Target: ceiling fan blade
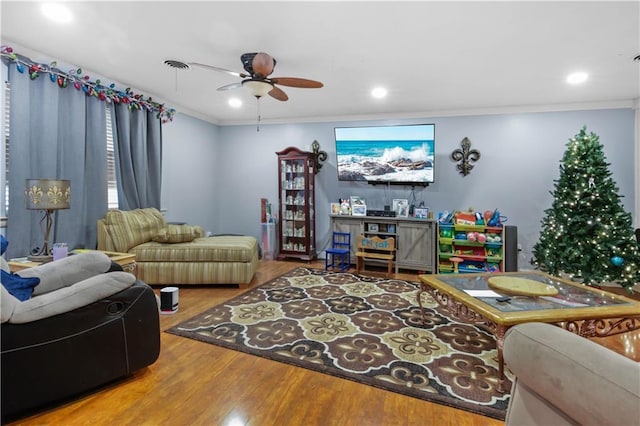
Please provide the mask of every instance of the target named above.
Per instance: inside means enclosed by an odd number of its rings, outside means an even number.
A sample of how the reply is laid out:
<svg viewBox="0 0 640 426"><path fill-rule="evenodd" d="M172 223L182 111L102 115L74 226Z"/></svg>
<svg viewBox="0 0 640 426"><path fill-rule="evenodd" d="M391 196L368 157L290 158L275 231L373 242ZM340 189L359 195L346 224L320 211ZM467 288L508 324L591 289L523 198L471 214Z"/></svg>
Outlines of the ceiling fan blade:
<svg viewBox="0 0 640 426"><path fill-rule="evenodd" d="M288 96L287 95L283 90L279 88L274 86L272 90L268 92L269 95L278 100L282 101L286 101L288 100Z"/></svg>
<svg viewBox="0 0 640 426"><path fill-rule="evenodd" d="M272 83L281 85L285 86L303 88L319 88L323 87L323 83L317 81L300 78L286 77L276 77L270 79Z"/></svg>
<svg viewBox="0 0 640 426"><path fill-rule="evenodd" d="M219 91L223 91L230 90L242 87L242 82L235 82L237 83L233 83L226 85L222 86L216 89Z"/></svg>
<svg viewBox="0 0 640 426"><path fill-rule="evenodd" d="M237 77L244 78L250 77L250 76L244 73L237 72L218 67L213 66L205 64L203 64L195 62L189 62L189 65L194 66L196 66L212 70L226 73Z"/></svg>

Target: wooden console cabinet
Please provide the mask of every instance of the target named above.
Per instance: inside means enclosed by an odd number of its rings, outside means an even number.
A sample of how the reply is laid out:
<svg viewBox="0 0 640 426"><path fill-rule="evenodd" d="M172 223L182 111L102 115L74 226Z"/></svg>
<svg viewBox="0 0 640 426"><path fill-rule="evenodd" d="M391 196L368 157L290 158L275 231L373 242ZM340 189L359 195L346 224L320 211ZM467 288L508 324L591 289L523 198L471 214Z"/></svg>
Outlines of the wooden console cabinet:
<svg viewBox="0 0 640 426"><path fill-rule="evenodd" d="M396 251L394 262L396 273L401 269L413 270L436 273L437 269L436 259L437 247L437 224L435 220L392 217L333 215L330 216L331 231L351 233L351 248L352 254L351 258L355 263L356 242L359 235L363 233L368 236L391 237L395 238Z"/></svg>

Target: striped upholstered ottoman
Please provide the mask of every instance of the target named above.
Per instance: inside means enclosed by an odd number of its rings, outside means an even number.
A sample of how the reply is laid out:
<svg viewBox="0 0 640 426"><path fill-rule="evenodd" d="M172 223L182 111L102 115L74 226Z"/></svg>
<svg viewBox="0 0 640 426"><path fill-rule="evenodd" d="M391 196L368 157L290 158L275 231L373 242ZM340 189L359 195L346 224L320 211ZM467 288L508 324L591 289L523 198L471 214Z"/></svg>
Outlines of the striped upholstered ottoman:
<svg viewBox="0 0 640 426"><path fill-rule="evenodd" d="M98 250L125 252L135 254L138 278L150 285L215 284L237 284L242 288L248 287L256 271L259 259L259 249L257 239L251 236L240 236L236 235L203 237L204 231L200 226L167 224L158 209L138 209L131 211L109 210L103 219L98 220Z"/></svg>

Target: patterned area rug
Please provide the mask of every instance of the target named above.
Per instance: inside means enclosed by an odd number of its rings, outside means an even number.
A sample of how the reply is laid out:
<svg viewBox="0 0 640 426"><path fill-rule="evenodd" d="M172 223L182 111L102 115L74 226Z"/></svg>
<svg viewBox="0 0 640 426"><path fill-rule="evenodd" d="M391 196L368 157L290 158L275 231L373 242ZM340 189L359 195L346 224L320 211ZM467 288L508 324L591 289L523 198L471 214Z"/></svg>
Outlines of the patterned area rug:
<svg viewBox="0 0 640 426"><path fill-rule="evenodd" d="M504 420L510 393L498 393L496 341L491 334L478 327L451 319L427 294L423 294L427 322L422 324L420 310L416 301L418 284L401 280L359 276L349 273L335 273L306 268L297 268L166 331L178 335L337 376L402 394ZM504 389L510 390L512 382L508 379Z"/></svg>

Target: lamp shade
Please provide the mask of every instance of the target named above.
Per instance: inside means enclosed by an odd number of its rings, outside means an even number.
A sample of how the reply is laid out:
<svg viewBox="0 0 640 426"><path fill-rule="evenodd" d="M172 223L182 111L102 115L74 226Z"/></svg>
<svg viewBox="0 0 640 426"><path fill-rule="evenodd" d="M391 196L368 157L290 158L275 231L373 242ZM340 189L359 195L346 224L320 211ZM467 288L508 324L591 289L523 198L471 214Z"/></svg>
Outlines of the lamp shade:
<svg viewBox="0 0 640 426"><path fill-rule="evenodd" d="M26 209L35 210L45 210L70 209L70 180L42 179L25 179L25 199Z"/></svg>
<svg viewBox="0 0 640 426"><path fill-rule="evenodd" d="M255 97L259 98L269 93L274 87L273 85L265 81L256 80L250 79L251 80L246 80L242 82L243 87L247 87Z"/></svg>

